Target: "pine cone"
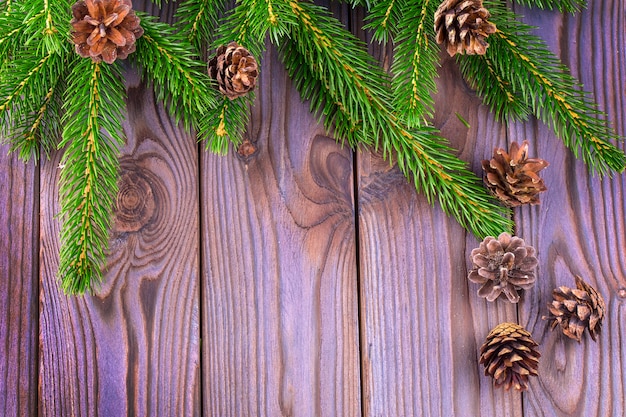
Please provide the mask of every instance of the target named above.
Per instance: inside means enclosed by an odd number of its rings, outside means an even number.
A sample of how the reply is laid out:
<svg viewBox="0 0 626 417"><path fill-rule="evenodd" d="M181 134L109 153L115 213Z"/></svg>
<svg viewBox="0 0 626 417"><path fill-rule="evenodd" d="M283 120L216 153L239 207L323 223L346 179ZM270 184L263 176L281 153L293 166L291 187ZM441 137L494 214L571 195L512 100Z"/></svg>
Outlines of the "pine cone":
<svg viewBox="0 0 626 417"><path fill-rule="evenodd" d="M605 314L605 303L602 296L579 276L575 276L576 285L576 289L572 289L564 286L562 286L553 290L553 301L548 306L550 315L542 318L549 320L551 325L552 330L559 325L565 335L580 342L584 331L587 328L592 339L596 341L601 329L602 321Z"/></svg>
<svg viewBox="0 0 626 417"><path fill-rule="evenodd" d="M521 148L515 141L510 145L509 154L500 148L495 148L493 160L482 160L482 167L486 174L484 182L489 190L508 207L515 207L524 204L539 205L539 193L547 190L543 180L536 174L550 164L543 159L527 157L528 147L528 141L523 141Z"/></svg>
<svg viewBox="0 0 626 417"><path fill-rule="evenodd" d="M507 391L512 387L519 391L525 391L528 387L528 376L533 375L538 375L538 360L541 354L535 349L538 345L532 338L530 333L521 326L514 323L502 323L491 330L480 350L480 363L485 365L485 375L494 377L496 387L504 386Z"/></svg>
<svg viewBox="0 0 626 417"><path fill-rule="evenodd" d="M255 58L250 54L248 50L240 46L236 42L232 42L225 46L220 46L216 52L216 56L211 59L208 64L208 70L210 77L216 80L220 91L231 100L244 95L254 89L258 73L258 67Z"/></svg>
<svg viewBox="0 0 626 417"><path fill-rule="evenodd" d="M496 238L489 236L484 239L477 248L473 249L470 256L474 267L469 273L468 277L471 281L482 285L478 292L479 297L485 297L489 301L495 301L503 292L511 303L517 303L520 297L517 290L531 288L536 280L535 271L538 261L535 255L535 248L526 245L523 239L504 232Z"/></svg>
<svg viewBox="0 0 626 417"><path fill-rule="evenodd" d="M496 32L496 26L486 20L490 17L490 13L483 7L482 0L444 0L435 13L434 20L434 24L436 35L436 40L438 44L444 44L449 55L453 56L457 53L466 53L470 55L476 54L481 55L485 54L488 43L484 40L488 35Z"/></svg>
<svg viewBox="0 0 626 417"><path fill-rule="evenodd" d="M140 25L140 20L132 9L131 0L86 0L77 2L72 6L73 18L70 23L73 28L72 39L76 46L76 50L79 55L85 58L89 57L96 62L104 61L109 64L113 63L117 58L124 59L131 53L135 51L137 39L143 35L143 30Z"/></svg>

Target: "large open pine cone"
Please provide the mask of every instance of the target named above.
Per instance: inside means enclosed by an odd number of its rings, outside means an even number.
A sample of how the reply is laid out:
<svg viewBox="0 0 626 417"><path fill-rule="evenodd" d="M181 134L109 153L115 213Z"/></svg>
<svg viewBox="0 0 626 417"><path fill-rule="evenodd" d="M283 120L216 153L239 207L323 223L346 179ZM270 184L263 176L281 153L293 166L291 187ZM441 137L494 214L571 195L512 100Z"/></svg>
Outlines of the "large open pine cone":
<svg viewBox="0 0 626 417"><path fill-rule="evenodd" d="M517 290L531 288L536 280L535 271L538 261L535 255L535 249L531 246L527 246L523 239L504 232L499 235L497 239L491 236L486 237L480 244L478 248L473 249L470 256L474 267L469 273L468 277L471 281L482 285L477 294L491 302L495 300L504 293L510 302L517 303L520 297Z"/></svg>
<svg viewBox="0 0 626 417"><path fill-rule="evenodd" d="M602 321L605 314L605 304L602 296L592 287L581 278L581 277L575 276L576 289L572 289L564 286L562 286L553 290L553 301L548 306L550 312L549 316L544 316L543 319L549 320L551 325L551 330L559 326L565 335L580 342L585 329L588 329L589 333L594 341L596 341L601 329Z"/></svg>
<svg viewBox="0 0 626 417"><path fill-rule="evenodd" d="M482 0L444 0L436 11L434 19L434 24L436 35L436 40L438 44L444 44L449 55L453 56L457 53L461 53L484 55L489 44L484 40L488 35L496 32L496 26L486 20L490 17L490 13L483 7Z"/></svg>
<svg viewBox="0 0 626 417"><path fill-rule="evenodd" d="M524 204L539 204L539 193L547 190L543 180L538 176L538 172L550 164L541 158L528 158L528 142L524 141L520 147L515 141L510 146L508 154L503 148L495 148L493 160L482 160L482 167L485 172L484 183L490 191L508 207L515 207Z"/></svg>
<svg viewBox="0 0 626 417"><path fill-rule="evenodd" d="M246 48L239 46L236 42L232 42L225 46L221 46L217 49L216 54L208 63L208 70L210 77L216 80L219 90L231 100L244 95L254 89L258 73L258 67L255 59Z"/></svg>
<svg viewBox="0 0 626 417"><path fill-rule="evenodd" d="M73 18L70 22L73 28L72 35L73 41L76 45L76 52L83 57L88 57L97 62L103 60L111 65L117 58L124 59L131 53L135 51L137 39L143 35L143 30L140 25L140 20L132 9L131 0L82 0L75 3L72 7Z"/></svg>
<svg viewBox="0 0 626 417"><path fill-rule="evenodd" d="M532 375L537 376L538 360L541 355L536 349L538 345L532 338L531 334L520 325L513 323L501 323L490 332L480 350L480 363L485 365L485 374L494 378L496 387L504 386L504 390L508 390L512 387L519 391L525 391L528 387L528 377Z"/></svg>

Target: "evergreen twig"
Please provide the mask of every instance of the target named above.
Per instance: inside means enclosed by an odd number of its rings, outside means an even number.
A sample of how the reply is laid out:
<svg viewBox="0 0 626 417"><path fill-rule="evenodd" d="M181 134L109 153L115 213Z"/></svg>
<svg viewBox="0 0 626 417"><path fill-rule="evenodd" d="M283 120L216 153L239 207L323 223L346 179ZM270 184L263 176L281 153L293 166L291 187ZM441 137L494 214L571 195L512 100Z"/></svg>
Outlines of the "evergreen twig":
<svg viewBox="0 0 626 417"><path fill-rule="evenodd" d="M216 107L217 94L215 89L211 88L212 82L206 73L204 66L195 58L194 49L185 37L175 32L173 28L168 24L157 22L154 17L138 12L144 32L143 36L137 40L136 52L130 56L138 65L141 70L144 81L153 83L157 97L165 103L169 111L175 118L177 122L182 120L184 126L189 129L191 127L198 128L201 119L206 114L208 110Z"/></svg>
<svg viewBox="0 0 626 417"><path fill-rule="evenodd" d="M582 154L582 159L590 168L602 175L623 171L626 163L626 156L610 142L620 140L618 136L611 132L607 122L591 98L590 94L582 90L575 78L568 74L567 69L549 50L543 41L530 33L531 27L520 22L516 16L497 1L486 0L484 4L492 12L492 19L498 29L489 39L490 45L484 57L466 56L460 59L467 61L462 64L463 73L470 76L470 83L484 87L478 90L487 97L486 101L495 109L496 114L524 116L511 106L518 105L518 96L531 109L535 116L553 128L556 134L573 153L577 157ZM490 77L498 80L491 89L485 87L485 83ZM484 71L486 66L490 72Z"/></svg>
<svg viewBox="0 0 626 417"><path fill-rule="evenodd" d="M105 255L108 247L108 234L113 198L117 192L118 152L124 141L121 123L125 91L121 74L117 65L111 65L80 59L73 68L65 98L65 125L61 147L67 146L61 164L60 186L61 216L62 220L59 274L63 290L70 294L80 294L93 289L101 280L101 270L106 259Z"/></svg>
<svg viewBox="0 0 626 417"><path fill-rule="evenodd" d="M362 45L322 8L306 3L280 0L290 6L280 9L284 13L291 12L298 25L292 28L290 37L281 40L281 51L285 65L304 98L311 100L313 109L324 114L326 128L333 122L336 135L340 138L346 138L350 144L369 143L382 147L385 158L396 158L400 170L414 181L415 186L423 192L432 204L436 198L445 212L454 215L459 223L478 236L495 235L512 228L510 220L503 216L503 209L493 202L477 179L453 153L434 128L407 129L386 105L391 99L391 92L385 87L386 76L365 51Z"/></svg>

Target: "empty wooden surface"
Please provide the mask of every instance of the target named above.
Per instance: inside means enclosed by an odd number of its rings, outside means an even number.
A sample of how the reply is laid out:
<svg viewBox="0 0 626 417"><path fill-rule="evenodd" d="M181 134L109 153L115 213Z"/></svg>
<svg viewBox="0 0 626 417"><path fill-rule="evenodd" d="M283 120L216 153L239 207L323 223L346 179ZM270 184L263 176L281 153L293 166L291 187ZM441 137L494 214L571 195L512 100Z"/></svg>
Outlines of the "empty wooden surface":
<svg viewBox="0 0 626 417"><path fill-rule="evenodd" d="M532 153L552 164L542 174L549 189L540 206L513 210L518 234L539 250L538 285L525 293L518 307L502 301L490 303L476 296L477 285L468 282L469 254L479 242L415 191L398 170L367 149L354 152L335 143L293 88L273 47L261 58L262 72L247 136L257 152L245 158L232 149L226 157L206 153L192 135L177 127L132 70L127 70L128 106L124 130L128 141L121 155L120 187L112 229L109 261L103 286L92 296L66 298L60 291L56 277L59 232L57 182L61 152L38 164L23 164L0 148L0 301L5 308L0 316L0 414L9 415L305 416L617 416L626 415L626 354L623 348L626 296L626 174L599 181L544 125L533 120L506 127L497 123L460 77L455 61L442 55L434 122L476 174L481 175L480 161L490 156L494 147L529 139ZM619 134L626 135L626 12L623 0L594 1L578 15L517 8L594 95ZM496 390L478 363L478 350L490 329L502 321L515 321L527 327L541 346L540 375L525 394ZM541 318L555 286L572 284L576 273L600 290L607 303L607 315L598 344L586 337L581 344L549 331ZM356 34L363 11L332 3L335 14ZM147 2L135 2L135 7L172 20L170 3L160 12ZM373 45L371 52L384 62L385 50Z"/></svg>

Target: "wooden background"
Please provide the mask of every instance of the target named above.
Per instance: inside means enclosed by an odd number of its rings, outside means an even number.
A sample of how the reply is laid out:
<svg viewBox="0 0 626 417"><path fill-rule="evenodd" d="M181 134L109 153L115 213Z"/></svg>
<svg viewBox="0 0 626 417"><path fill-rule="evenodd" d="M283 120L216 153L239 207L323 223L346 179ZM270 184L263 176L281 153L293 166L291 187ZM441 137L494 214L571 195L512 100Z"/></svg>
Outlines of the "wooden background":
<svg viewBox="0 0 626 417"><path fill-rule="evenodd" d="M477 174L494 147L529 139L532 153L551 162L543 175L549 189L540 206L515 209L516 233L539 250L538 285L525 293L518 307L501 301L492 304L476 296L477 285L468 282L469 253L479 242L414 191L398 171L367 150L353 152L328 137L292 86L271 46L262 60L262 75L248 135L259 151L247 159L232 151L225 158L204 152L191 135L178 128L135 74L128 72L128 118L124 125L128 142L121 156L122 170L105 284L96 295L68 298L61 293L55 277L58 261L58 152L38 165L24 164L0 148L0 334L0 415L93 416L626 416L626 256L626 174L599 181L538 121L508 126L498 124L462 80L452 59L442 60L435 123ZM574 15L517 8L591 92L620 135L626 135L626 13L624 0L591 0L587 10ZM540 344L540 373L525 394L495 390L478 363L478 349L490 329L502 321L515 321L527 327ZM554 286L573 285L573 274L580 274L604 295L608 311L598 344L585 337L580 345L547 329L542 317ZM333 2L333 11L357 33L363 13ZM155 7L135 0L136 8L159 14ZM458 120L456 112L471 124L469 129ZM167 6L161 18L172 19ZM379 47L375 56L385 58Z"/></svg>

